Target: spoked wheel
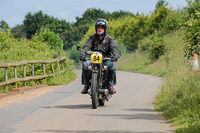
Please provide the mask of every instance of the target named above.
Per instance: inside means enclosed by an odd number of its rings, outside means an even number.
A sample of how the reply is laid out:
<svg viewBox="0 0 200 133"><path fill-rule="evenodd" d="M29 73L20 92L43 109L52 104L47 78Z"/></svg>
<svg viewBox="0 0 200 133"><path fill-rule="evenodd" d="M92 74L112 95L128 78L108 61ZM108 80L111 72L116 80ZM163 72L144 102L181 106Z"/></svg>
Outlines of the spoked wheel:
<svg viewBox="0 0 200 133"><path fill-rule="evenodd" d="M91 87L92 93L92 108L95 109L97 108L98 104L98 100L97 87L97 73L93 73L92 76L92 83Z"/></svg>

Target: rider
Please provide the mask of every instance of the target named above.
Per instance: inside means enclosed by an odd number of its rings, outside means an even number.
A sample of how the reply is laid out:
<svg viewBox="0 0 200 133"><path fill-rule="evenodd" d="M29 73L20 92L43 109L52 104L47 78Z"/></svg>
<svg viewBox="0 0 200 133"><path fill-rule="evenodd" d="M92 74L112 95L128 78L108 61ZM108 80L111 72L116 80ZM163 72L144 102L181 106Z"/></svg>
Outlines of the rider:
<svg viewBox="0 0 200 133"><path fill-rule="evenodd" d="M99 51L103 53L104 57L110 57L114 60L117 61L119 57L118 54L118 50L117 46L114 41L112 37L107 34L106 34L109 27L108 22L104 19L98 19L96 22L95 27L96 33L90 36L88 40L83 47L83 50L80 56L80 60L84 61L82 65L82 84L85 85L83 90L81 92L82 94L86 94L88 93L89 85L89 73L88 66L90 65L91 61L89 60L86 61L86 59L85 52L89 50L94 51ZM108 81L107 85L109 90L109 93L112 94L116 93L115 89L113 87L116 83L116 69L114 63L110 60L106 60L103 64L108 67L108 75L107 77Z"/></svg>

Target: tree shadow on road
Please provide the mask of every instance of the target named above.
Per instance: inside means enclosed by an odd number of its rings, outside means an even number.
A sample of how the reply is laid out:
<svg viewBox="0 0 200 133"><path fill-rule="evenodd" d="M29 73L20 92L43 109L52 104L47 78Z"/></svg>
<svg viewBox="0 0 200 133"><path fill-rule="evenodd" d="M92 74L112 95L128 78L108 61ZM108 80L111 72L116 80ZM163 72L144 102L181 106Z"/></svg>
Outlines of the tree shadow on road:
<svg viewBox="0 0 200 133"><path fill-rule="evenodd" d="M114 117L122 119L135 120L133 119L144 120L163 120L163 116L162 118L158 113L156 113L154 109L148 109L138 108L134 108L132 109L123 109L122 113L123 112L124 113L114 114L84 114L86 115L93 116L108 117Z"/></svg>
<svg viewBox="0 0 200 133"><path fill-rule="evenodd" d="M99 131L89 130L37 130L37 132L45 132L60 133L162 133L162 132L148 131L144 132L146 131L139 132L135 131L123 130L103 130ZM163 132L165 133L166 133L168 132ZM169 132L171 132L170 130Z"/></svg>
<svg viewBox="0 0 200 133"><path fill-rule="evenodd" d="M108 117L117 117L121 119L126 119L131 120L135 119L144 120L164 120L157 114L152 114L140 113L136 113L134 114L87 114L85 115L93 116Z"/></svg>
<svg viewBox="0 0 200 133"><path fill-rule="evenodd" d="M79 104L75 105L65 105L53 106L49 106L43 107L48 109L51 108L56 108L60 109L58 108L63 109L84 109L91 108L91 105L89 104Z"/></svg>
<svg viewBox="0 0 200 133"><path fill-rule="evenodd" d="M161 123L168 123L164 117L158 113L153 109L139 108L134 108L130 109L125 109L123 110L137 112L138 113L142 113L140 112L147 114L143 117L147 116L146 117L149 115L150 117L150 115L156 120L165 120ZM154 113L154 116L156 117L153 117L152 113Z"/></svg>
<svg viewBox="0 0 200 133"><path fill-rule="evenodd" d="M124 110L138 112L157 112L153 109L149 109L143 108L134 108L130 109L124 109Z"/></svg>

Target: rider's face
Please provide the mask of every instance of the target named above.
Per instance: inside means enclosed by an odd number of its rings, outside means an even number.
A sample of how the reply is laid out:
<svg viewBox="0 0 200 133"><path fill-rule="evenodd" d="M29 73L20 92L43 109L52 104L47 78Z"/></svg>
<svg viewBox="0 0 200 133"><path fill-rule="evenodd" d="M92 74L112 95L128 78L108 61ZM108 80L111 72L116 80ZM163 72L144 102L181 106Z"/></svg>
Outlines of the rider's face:
<svg viewBox="0 0 200 133"><path fill-rule="evenodd" d="M100 32L104 32L105 31L105 27L103 26L97 26L97 31Z"/></svg>

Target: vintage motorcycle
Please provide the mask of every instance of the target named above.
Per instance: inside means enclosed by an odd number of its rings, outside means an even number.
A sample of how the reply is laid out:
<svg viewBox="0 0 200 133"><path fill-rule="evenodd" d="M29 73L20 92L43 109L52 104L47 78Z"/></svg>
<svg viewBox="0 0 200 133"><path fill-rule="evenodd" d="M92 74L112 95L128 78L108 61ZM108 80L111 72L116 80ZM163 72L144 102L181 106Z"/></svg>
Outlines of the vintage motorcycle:
<svg viewBox="0 0 200 133"><path fill-rule="evenodd" d="M107 81L107 66L105 66L104 67L103 62L107 60L110 60L115 61L111 59L113 58L109 58L103 57L103 56L101 52L92 51L88 51L84 53L88 56L90 57L85 59L87 60L91 60L91 64L92 65L88 66L88 70L90 70L91 74L90 81L90 85L88 90L88 94L91 96L92 104L92 108L95 109L99 106L103 106L105 105L105 101L108 101L111 96L113 96L109 94L109 91L106 85ZM81 50L81 47L78 46L77 49L80 50Z"/></svg>

